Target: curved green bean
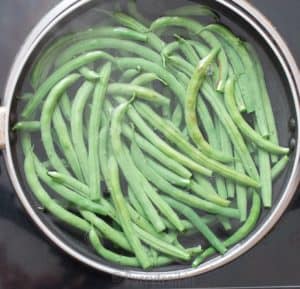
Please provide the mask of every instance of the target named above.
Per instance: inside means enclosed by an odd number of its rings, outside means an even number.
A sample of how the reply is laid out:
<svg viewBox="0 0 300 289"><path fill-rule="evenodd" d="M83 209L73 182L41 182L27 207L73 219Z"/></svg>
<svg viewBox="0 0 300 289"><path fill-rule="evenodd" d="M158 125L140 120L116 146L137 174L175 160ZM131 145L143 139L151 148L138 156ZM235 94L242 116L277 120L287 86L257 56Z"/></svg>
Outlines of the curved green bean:
<svg viewBox="0 0 300 289"><path fill-rule="evenodd" d="M43 105L40 122L41 130L41 137L44 148L47 155L51 164L57 171L65 173L70 174L68 170L67 170L62 162L60 157L56 153L51 132L51 120L59 99L66 90L79 78L79 74L71 74L60 81L52 88L50 93Z"/></svg>
<svg viewBox="0 0 300 289"><path fill-rule="evenodd" d="M261 207L261 201L259 195L255 192L253 192L252 202L252 206L248 217L245 223L232 235L224 241L224 246L229 247L239 242L240 241L252 231L256 224L259 218ZM214 248L207 248L201 255L195 259L193 263L193 267L195 267L202 263L205 259L211 256L216 252Z"/></svg>
<svg viewBox="0 0 300 289"><path fill-rule="evenodd" d="M107 260L118 264L123 266L127 266L138 267L139 263L136 257L129 257L118 254L111 251L105 248L101 243L99 238L94 229L92 229L89 233L89 239L93 247L100 256ZM167 265L174 261L171 257L160 256L154 260L152 265L153 267Z"/></svg>
<svg viewBox="0 0 300 289"><path fill-rule="evenodd" d="M169 99L157 92L151 89L146 88L142 86L131 84L115 83L108 85L108 93L111 94L116 94L130 96L134 95L138 98L151 101L154 102L164 105L169 105L170 101Z"/></svg>
<svg viewBox="0 0 300 289"><path fill-rule="evenodd" d="M87 64L95 61L101 58L108 59L112 60L112 56L111 56L104 52L100 51L93 51L88 53L87 53L67 62L67 63L60 67L50 75L47 79L37 90L33 97L26 105L23 110L21 115L26 119L30 118L32 114L48 93L54 85L71 72Z"/></svg>
<svg viewBox="0 0 300 289"><path fill-rule="evenodd" d="M191 221L194 226L200 231L211 245L222 254L224 254L227 250L225 246L202 220L200 216L198 216L196 212L189 207L173 199L168 197L164 197L171 206L173 206L176 210L181 212L187 219Z"/></svg>
<svg viewBox="0 0 300 289"><path fill-rule="evenodd" d="M68 48L62 53L60 55L57 59L55 63L56 66L60 66L64 64L75 56L90 51L100 49L113 49L125 51L136 54L153 62L159 64L161 63L161 56L149 48L131 41L112 38L100 38L98 39L93 39L85 40L77 42ZM107 60L113 61L112 57Z"/></svg>
<svg viewBox="0 0 300 289"><path fill-rule="evenodd" d="M248 76L248 81L247 85L250 87L252 95L248 95L252 101L252 106L246 108L248 112L254 111L261 135L265 137L269 135L269 131L268 126L266 120L265 110L264 105L262 99L262 95L255 66L250 56L244 43L239 39L229 30L223 26L216 24L210 24L205 28L216 33L227 40L238 53L244 65L246 72ZM246 103L247 98L243 99Z"/></svg>
<svg viewBox="0 0 300 289"><path fill-rule="evenodd" d="M160 30L172 26L177 26L185 28L201 37L213 48L221 48L221 45L218 39L210 32L206 30L203 30L204 26L203 26L196 21L192 20L188 18L172 16L162 17L157 19L151 24L150 29L151 31ZM224 90L226 80L228 75L228 71L229 67L226 55L222 49L218 55L219 67L219 78L217 86L217 90L222 91Z"/></svg>
<svg viewBox="0 0 300 289"><path fill-rule="evenodd" d="M228 110L231 115L232 119L235 123L240 129L242 133L262 149L275 154L287 154L290 150L287 148L281 147L265 139L258 133L253 129L251 127L243 118L240 113L236 105L234 97L234 79L229 79L226 85L225 92L225 103Z"/></svg>
<svg viewBox="0 0 300 289"><path fill-rule="evenodd" d="M91 109L89 122L88 135L88 161L89 183L91 193L90 195L91 199L96 200L102 197L100 189L100 183L101 179L100 174L100 168L98 152L99 152L98 143L99 134L101 125L101 120L103 108L103 104L105 99L109 81L111 74L111 63L105 64L99 73L100 79L96 85L93 96Z"/></svg>
<svg viewBox="0 0 300 289"><path fill-rule="evenodd" d="M74 98L71 110L71 118L70 122L71 126L71 136L73 143L74 148L81 166L82 172L84 176L87 183L89 182L88 161L88 154L84 138L83 116L85 107L88 100L94 88L94 83L86 81L81 86L77 92Z"/></svg>
<svg viewBox="0 0 300 289"><path fill-rule="evenodd" d="M37 199L41 204L44 207L50 212L58 219L69 225L78 229L84 232L89 232L91 228L90 224L83 219L72 213L68 211L58 204L50 197L46 191L42 186L38 178L37 174L37 170L34 159L35 157L32 147L30 137L29 135L23 135L22 137L23 149L25 157L24 166L24 170L26 179L30 188Z"/></svg>
<svg viewBox="0 0 300 289"><path fill-rule="evenodd" d="M275 180L281 173L285 168L289 160L289 157L287 156L283 156L272 168L271 172L272 180Z"/></svg>
<svg viewBox="0 0 300 289"><path fill-rule="evenodd" d="M79 73L87 80L90 81L94 81L99 80L100 76L99 74L87 67L83 67L79 69Z"/></svg>
<svg viewBox="0 0 300 289"><path fill-rule="evenodd" d="M143 71L151 72L156 74L159 78L166 82L168 86L178 98L183 105L184 100L185 90L185 89L177 80L174 76L161 66L148 60L143 59L139 58L128 57L125 57L121 58L116 58L116 63L120 69L127 69L134 68L138 66L140 66Z"/></svg>
<svg viewBox="0 0 300 289"><path fill-rule="evenodd" d="M197 120L196 109L197 98L201 87L206 77L206 74L208 67L214 59L217 53L218 53L218 49L211 51L211 53L199 63L195 70L189 83L187 89L185 101L185 121L187 126L188 132L190 136L193 141L204 154L212 158L223 162L227 162L232 161L232 158L227 156L222 152L214 149L210 146L204 138L199 128Z"/></svg>
<svg viewBox="0 0 300 289"><path fill-rule="evenodd" d="M60 109L58 105L54 111L52 119L53 125L61 148L64 154L64 155L70 166L70 167L78 179L83 180L83 175L82 173L80 164L75 151L69 134L69 130L64 120Z"/></svg>

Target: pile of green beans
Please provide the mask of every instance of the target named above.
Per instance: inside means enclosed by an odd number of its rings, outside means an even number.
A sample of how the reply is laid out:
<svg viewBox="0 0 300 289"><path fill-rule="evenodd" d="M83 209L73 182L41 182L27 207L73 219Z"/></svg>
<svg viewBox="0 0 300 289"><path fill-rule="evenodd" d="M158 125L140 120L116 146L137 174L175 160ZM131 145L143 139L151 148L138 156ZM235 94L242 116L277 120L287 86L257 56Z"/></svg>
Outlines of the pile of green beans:
<svg viewBox="0 0 300 289"><path fill-rule="evenodd" d="M199 5L186 6L167 11L164 16L152 21L140 13L135 0L129 0L127 12L120 11L114 12L100 10L108 24L61 36L46 47L34 64L28 79L32 89L19 98L22 110L18 120L12 127L13 132L19 134L24 155L24 172L28 186L42 207L57 219L85 235L94 251L104 259L123 266L140 267L144 269L185 262L197 266L216 253L225 254L229 248L245 238L254 229L264 206L267 210L273 205L272 183L282 173L289 161L289 149L280 145L274 117L262 66L258 56L250 43L246 43L223 25L213 22L219 17L207 7ZM191 233L198 237L197 244L189 244L185 241ZM210 21L208 25L199 23L199 17Z"/></svg>

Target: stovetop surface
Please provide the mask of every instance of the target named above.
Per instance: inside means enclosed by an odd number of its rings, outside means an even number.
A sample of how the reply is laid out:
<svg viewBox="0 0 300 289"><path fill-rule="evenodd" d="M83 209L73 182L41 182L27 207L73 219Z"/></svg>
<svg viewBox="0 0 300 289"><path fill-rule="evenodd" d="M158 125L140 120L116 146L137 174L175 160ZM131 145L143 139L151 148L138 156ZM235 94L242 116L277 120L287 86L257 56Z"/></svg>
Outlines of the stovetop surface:
<svg viewBox="0 0 300 289"><path fill-rule="evenodd" d="M87 267L72 259L48 241L31 221L24 211L16 197L9 180L1 157L0 164L1 168L0 181L0 289L77 289L112 288L116 289L157 288L251 287L280 288L284 286L300 287L300 188L296 194L289 208L271 233L254 248L234 262L212 272L193 278L178 281L160 282L145 282L128 280L101 273ZM26 36L39 19L52 7L60 1L57 0L1 0L0 5L0 88L3 92L9 69L15 55ZM286 40L299 65L300 63L300 43L299 39L300 23L300 0L252 0L251 2L263 12L273 23Z"/></svg>

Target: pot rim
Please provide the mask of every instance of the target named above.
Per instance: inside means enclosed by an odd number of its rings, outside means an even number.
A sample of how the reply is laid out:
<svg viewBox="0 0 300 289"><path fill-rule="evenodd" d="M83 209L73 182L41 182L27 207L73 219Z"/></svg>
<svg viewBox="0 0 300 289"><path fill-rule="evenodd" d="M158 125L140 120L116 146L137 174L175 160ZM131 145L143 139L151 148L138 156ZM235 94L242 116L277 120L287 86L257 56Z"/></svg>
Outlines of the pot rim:
<svg viewBox="0 0 300 289"><path fill-rule="evenodd" d="M260 241L271 229L279 219L287 207L297 188L300 178L299 170L300 142L299 132L297 135L297 146L295 150L295 159L291 173L287 185L278 202L271 213L264 222L257 227L253 233L233 247L223 256L218 256L202 264L198 267L171 271L148 272L136 270L121 270L108 265L102 264L80 253L67 244L48 228L33 209L24 192L19 182L14 166L9 140L9 114L16 86L24 67L32 52L48 32L67 15L77 9L92 1L90 0L64 0L45 15L35 27L26 39L19 51L12 66L6 86L4 97L2 103L6 110L4 129L5 145L3 152L6 165L12 183L21 202L32 219L48 238L60 248L67 253L76 259L94 268L120 277L144 280L170 280L191 277L213 270L230 262L246 252ZM300 84L299 71L296 63L292 55L284 41L268 19L264 16L255 8L244 0L213 0L228 8L251 25L266 41L280 62L289 83L294 102L298 127L299 127L300 113L299 108Z"/></svg>

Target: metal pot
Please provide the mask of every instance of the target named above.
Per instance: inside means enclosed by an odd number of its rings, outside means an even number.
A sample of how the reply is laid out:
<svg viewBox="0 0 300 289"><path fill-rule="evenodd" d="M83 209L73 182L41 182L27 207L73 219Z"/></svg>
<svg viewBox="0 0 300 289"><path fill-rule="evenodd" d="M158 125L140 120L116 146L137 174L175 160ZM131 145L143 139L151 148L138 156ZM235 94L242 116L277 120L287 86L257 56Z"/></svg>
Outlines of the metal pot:
<svg viewBox="0 0 300 289"><path fill-rule="evenodd" d="M32 202L28 197L21 184L16 169L14 158L14 152L11 147L10 134L10 115L12 111L12 106L19 80L35 49L44 40L45 36L67 17L71 14L85 6L91 4L92 0L64 0L47 14L36 26L27 38L20 50L15 60L10 72L0 110L0 146L3 151L7 169L13 185L20 200L28 213L33 220L49 239L64 251L78 260L98 270L123 277L147 280L167 280L191 277L212 270L232 261L257 244L273 227L286 209L298 185L300 176L298 172L299 168L299 155L300 151L298 131L295 135L297 143L289 169L289 173L285 178L284 188L277 199L271 211L264 215L254 232L250 234L247 238L232 248L223 256L217 256L196 268L169 267L149 272L117 267L91 255L80 251L75 245L66 238L56 232L53 227L49 227L34 208ZM224 12L241 25L247 26L251 33L263 41L266 48L276 61L278 68L282 73L286 88L291 96L287 101L290 105L298 125L300 118L299 109L300 81L298 68L288 48L276 30L266 18L247 2L243 0L213 0L204 2L209 6L217 7L218 11Z"/></svg>

